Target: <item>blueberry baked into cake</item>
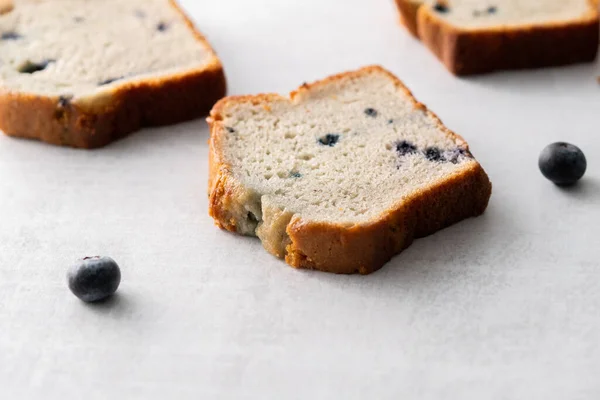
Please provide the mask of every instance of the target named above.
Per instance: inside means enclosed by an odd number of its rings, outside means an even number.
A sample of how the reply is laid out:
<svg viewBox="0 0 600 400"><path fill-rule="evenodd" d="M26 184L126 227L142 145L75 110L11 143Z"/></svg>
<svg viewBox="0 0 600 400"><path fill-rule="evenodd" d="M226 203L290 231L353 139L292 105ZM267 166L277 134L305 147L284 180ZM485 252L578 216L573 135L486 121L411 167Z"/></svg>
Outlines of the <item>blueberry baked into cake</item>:
<svg viewBox="0 0 600 400"><path fill-rule="evenodd" d="M0 0L0 129L8 135L42 140L53 144L85 148L101 147L120 137L146 126L171 124L206 115L215 102L225 94L225 80L221 63L207 42L173 0Z"/></svg>
<svg viewBox="0 0 600 400"><path fill-rule="evenodd" d="M474 159L465 141L447 129L438 118L417 101L395 76L380 67L373 66L331 77L313 84L304 84L288 98L273 94L224 98L215 105L208 120L211 129L210 148L209 213L221 228L243 235L257 236L268 251L295 267L339 273L370 273L382 267L390 258L410 245L414 238L426 236L463 219L479 215L486 209L491 192L491 184L480 164Z"/></svg>
<svg viewBox="0 0 600 400"><path fill-rule="evenodd" d="M593 61L597 56L599 37L598 0L396 0L402 21L411 33L416 36L456 75L468 75L503 70L554 66Z"/></svg>

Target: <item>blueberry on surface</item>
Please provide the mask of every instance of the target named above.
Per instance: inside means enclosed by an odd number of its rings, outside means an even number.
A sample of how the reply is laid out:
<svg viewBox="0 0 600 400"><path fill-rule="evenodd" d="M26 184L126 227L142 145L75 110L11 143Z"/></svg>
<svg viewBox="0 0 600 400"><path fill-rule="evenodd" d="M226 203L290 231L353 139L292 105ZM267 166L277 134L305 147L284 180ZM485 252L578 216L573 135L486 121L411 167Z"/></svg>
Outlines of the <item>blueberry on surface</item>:
<svg viewBox="0 0 600 400"><path fill-rule="evenodd" d="M159 32L163 32L167 30L169 26L165 22L161 22L157 24L156 28Z"/></svg>
<svg viewBox="0 0 600 400"><path fill-rule="evenodd" d="M319 143L326 146L333 147L339 140L339 135L335 134L326 134L326 135L318 139L318 143Z"/></svg>
<svg viewBox="0 0 600 400"><path fill-rule="evenodd" d="M539 157L538 163L540 170L545 177L557 185L564 186L572 185L582 178L585 173L587 166L587 162L584 154L577 146L563 142L557 142L551 144L544 148Z"/></svg>
<svg viewBox="0 0 600 400"><path fill-rule="evenodd" d="M76 262L68 271L67 276L68 286L72 293L84 302L94 302L102 300L114 294L118 288L121 280L121 274L120 269L116 262L110 257L87 257Z"/></svg>

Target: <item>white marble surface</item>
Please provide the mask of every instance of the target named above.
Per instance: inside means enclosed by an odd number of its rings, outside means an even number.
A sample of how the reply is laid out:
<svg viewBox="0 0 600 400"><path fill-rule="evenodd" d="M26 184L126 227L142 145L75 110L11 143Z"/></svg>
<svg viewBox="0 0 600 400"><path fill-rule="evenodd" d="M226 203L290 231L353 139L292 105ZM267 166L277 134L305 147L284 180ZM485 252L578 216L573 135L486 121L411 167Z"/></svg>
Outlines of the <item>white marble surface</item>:
<svg viewBox="0 0 600 400"><path fill-rule="evenodd" d="M338 0L190 0L182 2L223 58L232 94L272 91L285 93L301 83L371 63L380 63L399 75L420 99L466 139L494 182L494 192L487 215L465 222L418 242L371 277L341 276L295 271L263 251L258 241L217 231L207 213L207 128L204 121L141 132L99 151L85 152L0 136L0 397L7 399L462 399L596 399L600 397L600 147L598 120L600 109L599 67L592 65L456 79L399 26L392 1ZM92 254L109 254L122 265L123 279L119 295L106 304L88 307L69 294L63 274L73 259ZM541 177L536 164L540 149L554 140L568 140L580 146L588 156L588 174L575 190L560 190Z"/></svg>

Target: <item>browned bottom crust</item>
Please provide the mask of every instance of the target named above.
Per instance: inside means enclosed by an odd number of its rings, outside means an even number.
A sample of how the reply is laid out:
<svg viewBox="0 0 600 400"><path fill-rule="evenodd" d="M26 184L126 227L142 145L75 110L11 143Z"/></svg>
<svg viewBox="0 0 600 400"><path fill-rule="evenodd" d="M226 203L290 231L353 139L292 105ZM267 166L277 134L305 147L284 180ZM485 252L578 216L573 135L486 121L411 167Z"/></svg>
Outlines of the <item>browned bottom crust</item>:
<svg viewBox="0 0 600 400"><path fill-rule="evenodd" d="M203 69L161 79L150 80L121 86L96 104L82 105L62 97L51 97L15 92L0 91L0 130L10 136L41 140L51 144L91 149L101 147L144 127L167 125L182 122L207 115L211 108L226 92L226 79L220 62L214 54L212 62ZM192 23L178 6L175 0L170 0L171 5L178 10L197 39L212 51L205 39L194 27Z"/></svg>
<svg viewBox="0 0 600 400"><path fill-rule="evenodd" d="M51 144L91 149L101 147L144 127L167 125L200 117L207 114L216 101L225 94L226 85L223 71L219 64L218 68L201 71L162 81L137 84L121 89L111 100L108 106L99 111L88 111L66 99L48 97L17 93L0 93L0 129L8 135L23 138L38 139Z"/></svg>
<svg viewBox="0 0 600 400"><path fill-rule="evenodd" d="M491 184L484 170L478 165L472 169L448 179L438 186L426 189L400 208L392 211L383 219L371 225L345 229L327 224L305 224L301 221L292 222L287 230L292 242L287 248L286 263L298 268L312 269L341 274L369 274L379 269L394 256L409 246L415 239L427 236L464 219L481 215L486 209L491 193Z"/></svg>
<svg viewBox="0 0 600 400"><path fill-rule="evenodd" d="M508 70L566 65L594 61L597 55L600 29L598 20L586 22L567 24L560 26L536 26L525 29L511 30L476 31L477 32L461 31L456 29L427 12L418 12L418 26L420 39L444 64L455 75L468 75L492 72L496 70Z"/></svg>

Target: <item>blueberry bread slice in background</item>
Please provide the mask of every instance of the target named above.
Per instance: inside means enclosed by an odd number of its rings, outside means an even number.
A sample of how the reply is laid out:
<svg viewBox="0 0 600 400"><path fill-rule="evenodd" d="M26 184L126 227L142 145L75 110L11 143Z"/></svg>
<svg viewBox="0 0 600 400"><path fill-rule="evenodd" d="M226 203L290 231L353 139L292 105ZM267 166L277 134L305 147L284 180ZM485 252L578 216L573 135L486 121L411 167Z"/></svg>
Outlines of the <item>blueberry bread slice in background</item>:
<svg viewBox="0 0 600 400"><path fill-rule="evenodd" d="M457 75L468 75L503 70L556 66L593 61L597 56L599 37L598 0L396 0L404 25L416 36L440 59L451 72Z"/></svg>
<svg viewBox="0 0 600 400"><path fill-rule="evenodd" d="M415 100L407 88L393 75L380 67L373 66L331 77L313 84L304 84L288 98L273 94L224 98L215 105L208 120L210 127L209 213L221 228L243 235L257 236L268 251L295 267L339 273L370 273L380 268L393 256L409 246L414 238L426 236L466 218L480 215L486 209L491 192L491 184L480 164L474 159L465 141L447 129L436 116Z"/></svg>
<svg viewBox="0 0 600 400"><path fill-rule="evenodd" d="M217 100L225 95L226 85L221 63L210 46L173 0L17 0L5 4L0 19L0 129L8 135L42 140L49 143L82 148L99 148L142 127L172 124L206 115Z"/></svg>

